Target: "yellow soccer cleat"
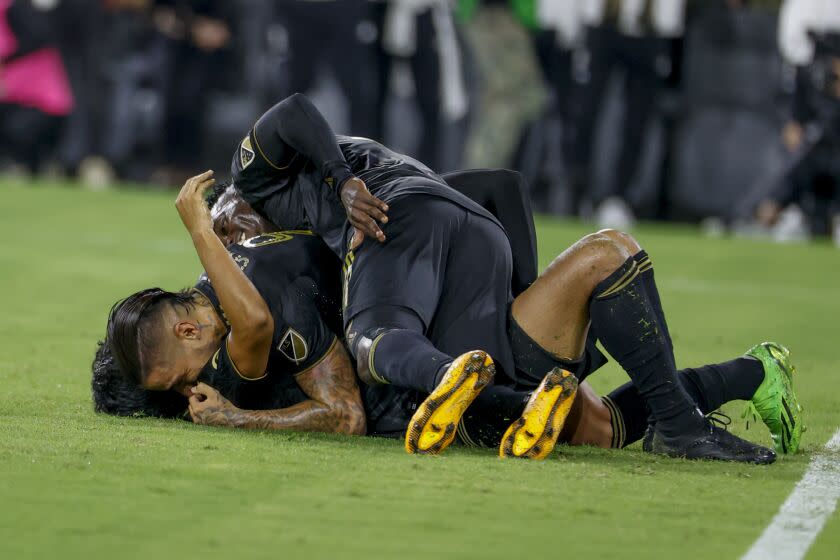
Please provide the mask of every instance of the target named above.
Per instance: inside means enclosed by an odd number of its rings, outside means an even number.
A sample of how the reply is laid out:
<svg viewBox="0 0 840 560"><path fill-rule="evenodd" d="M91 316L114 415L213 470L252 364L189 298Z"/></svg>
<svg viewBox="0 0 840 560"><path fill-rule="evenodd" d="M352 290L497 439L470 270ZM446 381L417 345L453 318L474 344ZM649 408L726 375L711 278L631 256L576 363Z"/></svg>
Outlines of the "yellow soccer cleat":
<svg viewBox="0 0 840 560"><path fill-rule="evenodd" d="M499 451L500 457L514 457L540 460L549 455L554 448L573 404L578 388L577 378L570 372L559 368L554 368L548 373L539 386L532 394L521 417L508 428L502 439Z"/></svg>
<svg viewBox="0 0 840 560"><path fill-rule="evenodd" d="M405 448L408 453L439 454L452 442L456 434L456 428L463 414L476 397L492 380L495 374L495 368L492 358L484 351L476 350L465 353L454 360L435 389L418 408L410 421L405 440Z"/></svg>

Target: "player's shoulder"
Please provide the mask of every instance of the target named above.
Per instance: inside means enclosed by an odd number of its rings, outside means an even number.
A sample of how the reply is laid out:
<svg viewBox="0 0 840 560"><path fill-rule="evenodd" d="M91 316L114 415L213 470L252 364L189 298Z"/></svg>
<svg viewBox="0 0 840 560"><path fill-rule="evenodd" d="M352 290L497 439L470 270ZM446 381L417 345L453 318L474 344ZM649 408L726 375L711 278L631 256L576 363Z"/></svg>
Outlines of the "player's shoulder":
<svg viewBox="0 0 840 560"><path fill-rule="evenodd" d="M283 230L263 233L229 246L228 251L232 254L245 254L252 255L256 258L270 258L270 255L277 253L288 254L305 253L320 250L323 241L309 229L297 229L293 230Z"/></svg>
<svg viewBox="0 0 840 560"><path fill-rule="evenodd" d="M322 239L309 230L302 229L298 230L287 230L264 233L230 246L228 250L234 260L249 277L264 271L271 275L282 275L286 273L295 276L306 273L311 269L328 266L333 255Z"/></svg>

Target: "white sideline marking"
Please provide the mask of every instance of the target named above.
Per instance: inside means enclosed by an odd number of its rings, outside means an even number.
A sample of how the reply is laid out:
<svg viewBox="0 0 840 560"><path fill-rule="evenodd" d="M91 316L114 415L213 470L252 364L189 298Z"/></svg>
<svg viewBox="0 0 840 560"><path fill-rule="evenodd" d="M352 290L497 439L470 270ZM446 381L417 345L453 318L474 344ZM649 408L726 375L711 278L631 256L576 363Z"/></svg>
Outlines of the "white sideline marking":
<svg viewBox="0 0 840 560"><path fill-rule="evenodd" d="M799 559L803 558L833 512L840 497L840 461L837 456L831 457L832 453L840 452L840 429L838 429L822 451L818 452L812 459L806 472L763 533L742 558L742 560L788 559Z"/></svg>

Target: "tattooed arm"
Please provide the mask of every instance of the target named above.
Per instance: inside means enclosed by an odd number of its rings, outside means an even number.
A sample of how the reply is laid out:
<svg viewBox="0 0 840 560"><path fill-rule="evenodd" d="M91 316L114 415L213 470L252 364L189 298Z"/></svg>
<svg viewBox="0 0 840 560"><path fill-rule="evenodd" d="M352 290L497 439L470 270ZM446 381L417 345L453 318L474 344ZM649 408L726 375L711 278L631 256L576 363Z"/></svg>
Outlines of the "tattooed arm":
<svg viewBox="0 0 840 560"><path fill-rule="evenodd" d="M254 429L287 430L327 432L363 435L366 431L366 419L354 371L345 349L337 340L323 359L312 367L296 376L297 382L310 399L287 408L271 410L243 410L236 407L211 386L201 383L194 389L195 394L190 399L189 409L193 422L199 424Z"/></svg>

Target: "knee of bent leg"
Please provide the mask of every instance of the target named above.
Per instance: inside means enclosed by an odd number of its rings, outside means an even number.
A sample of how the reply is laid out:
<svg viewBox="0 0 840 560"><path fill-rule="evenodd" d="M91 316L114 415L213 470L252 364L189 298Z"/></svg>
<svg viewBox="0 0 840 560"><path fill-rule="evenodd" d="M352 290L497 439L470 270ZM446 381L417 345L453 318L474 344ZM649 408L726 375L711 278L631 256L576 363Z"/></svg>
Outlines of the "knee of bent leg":
<svg viewBox="0 0 840 560"><path fill-rule="evenodd" d="M632 256L642 250L640 245L631 234L614 229L602 229L595 234L598 235L603 235L608 237L625 248Z"/></svg>
<svg viewBox="0 0 840 560"><path fill-rule="evenodd" d="M346 337L348 349L355 362L357 375L361 381L368 385L376 385L382 382L376 378L371 370L371 354L374 342L378 335L369 328L362 332L356 331L351 324L346 333Z"/></svg>
<svg viewBox="0 0 840 560"><path fill-rule="evenodd" d="M614 270L623 264L631 254L623 244L618 241L611 235L603 233L606 231L615 231L613 230L604 230L585 236L581 241L580 251L593 268L608 271Z"/></svg>

